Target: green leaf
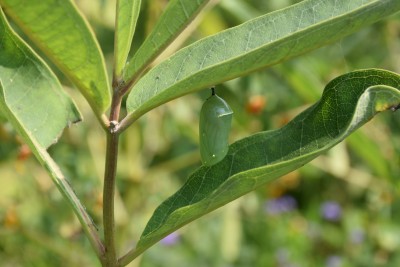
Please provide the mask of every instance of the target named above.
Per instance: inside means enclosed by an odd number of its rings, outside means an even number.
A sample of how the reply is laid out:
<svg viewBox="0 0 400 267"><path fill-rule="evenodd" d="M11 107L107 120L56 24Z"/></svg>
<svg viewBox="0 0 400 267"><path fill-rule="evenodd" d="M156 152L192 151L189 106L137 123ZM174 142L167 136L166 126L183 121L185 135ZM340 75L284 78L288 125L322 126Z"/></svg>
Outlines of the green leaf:
<svg viewBox="0 0 400 267"><path fill-rule="evenodd" d="M242 0L222 0L220 3L220 7L224 9L239 20L240 21L246 21L258 16L261 15L259 10L252 6L246 1Z"/></svg>
<svg viewBox="0 0 400 267"><path fill-rule="evenodd" d="M288 8L259 17L210 37L201 40L181 50L148 72L134 87L127 99L128 117L125 121L132 122L150 110L162 104L178 97L245 74L258 69L275 64L329 43L339 39L365 26L381 19L400 10L400 1L396 0L349 0L306 0Z"/></svg>
<svg viewBox="0 0 400 267"><path fill-rule="evenodd" d="M57 165L45 150L48 146L55 142L65 127L80 120L80 114L72 100L64 91L56 77L42 60L15 34L6 20L3 12L0 7L0 111L17 131L39 161L47 170L58 189L72 207L98 256L103 252L103 245L98 237L95 225Z"/></svg>
<svg viewBox="0 0 400 267"><path fill-rule="evenodd" d="M206 5L211 0L171 0L152 31L141 46L135 55L129 61L126 67L126 70L124 74L124 80L129 81L133 78L132 76L141 72L178 36L189 23L191 23L196 16Z"/></svg>
<svg viewBox="0 0 400 267"><path fill-rule="evenodd" d="M0 0L0 5L4 10L12 19L27 35L61 70L80 90L99 117L108 107L110 103L110 95L109 84L105 68L104 59L101 53L100 48L87 22L79 12L71 0L65 0L61 1L55 0L27 1L23 0Z"/></svg>
<svg viewBox="0 0 400 267"><path fill-rule="evenodd" d="M62 87L56 77L42 60L14 33L7 22L3 13L0 8L0 82L2 83L1 102L0 110L14 126L17 123L23 125L25 130L31 137L36 139L41 146L46 148L56 142L65 127L75 122L80 121L80 115L71 98L65 94Z"/></svg>
<svg viewBox="0 0 400 267"><path fill-rule="evenodd" d="M36 132L32 132L31 128L26 121L26 116L21 116L18 105L10 105L8 100L10 95L15 94L2 85L1 76L0 85L0 111L5 114L10 123L16 128L39 162L45 167L57 188L70 205L81 223L84 230L99 258L103 250L103 246L97 234L97 230L91 218L87 213L86 210L79 200L68 182L57 165L47 152L40 135ZM58 97L47 98L45 94L43 99L37 98L31 102L37 104L31 106L48 106L43 110L47 111L44 115L41 108L38 109L39 114L42 114L46 118L45 123L38 125L46 131L49 127L52 132L52 125L46 125L48 118L54 116L52 121L59 119L61 121L65 118L57 118L58 110L53 110L55 104L61 105L59 109L65 108L63 98L66 98L61 92ZM5 47L7 52L10 48L10 44L17 45L24 45L14 51L20 62L25 61L27 65L33 65L37 64L39 68L43 63L30 55L32 52L19 40L11 35L11 33L8 29L3 36L3 42L0 43L0 47ZM25 89L26 95L18 93L21 100L28 96L32 95L32 91L42 90L34 86L41 83L34 83L34 85ZM34 74L38 75L38 79L45 77L37 73L35 68L28 68L22 67L20 72L28 71L32 71L28 74ZM0 8L1 17L0 22L0 32L3 33L4 17ZM54 97L54 88L50 88L47 93ZM17 73L19 69L15 69L16 78L19 78ZM26 51L26 55L20 53ZM14 87L13 89L16 91L19 89ZM36 110L31 110L31 112L36 112ZM1 65L4 63L0 60ZM54 100L54 104L50 103Z"/></svg>
<svg viewBox="0 0 400 267"><path fill-rule="evenodd" d="M115 76L120 78L127 59L132 42L133 36L135 31L137 20L138 19L141 5L141 0L118 0L117 5L116 21L115 44L116 49L115 50Z"/></svg>
<svg viewBox="0 0 400 267"><path fill-rule="evenodd" d="M275 179L300 167L340 142L358 128L370 120L379 112L390 109L394 110L400 108L400 75L388 71L373 69L352 72L336 78L327 85L320 100L300 114L281 129L259 133L232 144L225 159L212 167L201 167L191 175L182 188L158 207L148 223L137 246L136 251L126 257L132 257L138 254L171 232L209 212Z"/></svg>
<svg viewBox="0 0 400 267"><path fill-rule="evenodd" d="M397 175L393 175L394 172L390 170L390 161L388 161L383 152L379 142L370 138L365 134L361 132L357 132L353 134L346 140L348 144L352 149L352 151L360 157L368 166L372 170L380 177L385 178L389 181L392 182L397 180Z"/></svg>

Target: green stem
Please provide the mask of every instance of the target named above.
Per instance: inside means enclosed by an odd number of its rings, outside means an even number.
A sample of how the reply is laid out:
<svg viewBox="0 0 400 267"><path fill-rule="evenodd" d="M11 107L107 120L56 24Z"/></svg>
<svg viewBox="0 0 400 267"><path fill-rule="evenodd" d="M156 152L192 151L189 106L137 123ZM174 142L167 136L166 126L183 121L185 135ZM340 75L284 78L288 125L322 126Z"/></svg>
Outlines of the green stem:
<svg viewBox="0 0 400 267"><path fill-rule="evenodd" d="M103 203L103 217L104 229L105 249L106 247L105 255L107 266L115 266L116 259L115 240L115 232L114 209L115 181L116 176L118 153L118 147L119 137L118 133L113 133L111 128L115 125L111 123L110 128L111 132L107 133L107 145L105 173L104 180Z"/></svg>
<svg viewBox="0 0 400 267"><path fill-rule="evenodd" d="M149 248L151 246L145 246L147 247L143 247L140 249L139 250L133 249L123 256L118 260L118 264L117 267L122 267L127 265Z"/></svg>
<svg viewBox="0 0 400 267"><path fill-rule="evenodd" d="M109 122L109 127L107 133L107 142L106 155L104 179L103 198L103 215L104 233L105 255L105 266L110 267L116 266L117 260L115 242L115 227L114 208L115 184L117 169L118 156L119 134L116 130L117 129L122 97L116 89L113 95L111 108Z"/></svg>

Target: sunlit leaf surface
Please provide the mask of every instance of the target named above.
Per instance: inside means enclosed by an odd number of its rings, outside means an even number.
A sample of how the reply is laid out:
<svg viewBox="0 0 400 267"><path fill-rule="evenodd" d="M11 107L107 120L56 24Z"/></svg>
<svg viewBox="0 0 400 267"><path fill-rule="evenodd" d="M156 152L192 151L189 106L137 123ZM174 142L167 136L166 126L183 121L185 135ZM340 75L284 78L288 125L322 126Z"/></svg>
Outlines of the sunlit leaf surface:
<svg viewBox="0 0 400 267"><path fill-rule="evenodd" d="M29 1L17 0L0 0L0 4L3 9L12 19L27 35L62 71L80 90L97 114L101 114L109 106L110 98L109 82L106 74L103 56L93 33L90 29L88 24L79 12L71 0L65 0L61 1L53 0Z"/></svg>
<svg viewBox="0 0 400 267"><path fill-rule="evenodd" d="M320 100L300 114L281 129L259 133L232 144L226 158L214 166L200 168L192 174L182 188L158 207L145 228L135 253L144 250L168 234L203 215L273 180L302 166L340 142L358 128L373 118L377 113L387 110L395 110L400 107L400 75L383 70L369 69L349 73L335 79L327 85Z"/></svg>
<svg viewBox="0 0 400 267"><path fill-rule="evenodd" d="M258 69L275 64L339 39L368 25L400 10L400 0L355 0L351 1L343 0L306 0L288 8L262 16L244 23L238 26L201 40L181 50L147 73L135 86L128 97L127 104L130 120L134 120L153 108L178 97L236 77L241 76Z"/></svg>
<svg viewBox="0 0 400 267"><path fill-rule="evenodd" d="M47 66L11 29L5 19L4 14L0 11L0 81L2 85L1 94L1 103L0 110L12 124L22 125L31 138L35 138L40 145L45 148L56 142L64 128L72 123L80 120L80 115L71 98L63 92L63 88L55 76Z"/></svg>

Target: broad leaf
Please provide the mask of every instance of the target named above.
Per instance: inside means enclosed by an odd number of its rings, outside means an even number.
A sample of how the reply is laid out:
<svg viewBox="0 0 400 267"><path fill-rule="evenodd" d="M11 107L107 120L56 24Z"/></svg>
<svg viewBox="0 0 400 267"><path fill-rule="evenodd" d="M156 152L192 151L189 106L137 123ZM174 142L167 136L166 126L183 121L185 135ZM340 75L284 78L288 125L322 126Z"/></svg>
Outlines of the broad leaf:
<svg viewBox="0 0 400 267"><path fill-rule="evenodd" d="M127 82L132 79L132 76L142 71L164 50L179 34L196 16L206 5L211 0L171 0L152 31L136 53L133 58L130 59L126 67L126 71L124 74L124 80Z"/></svg>
<svg viewBox="0 0 400 267"><path fill-rule="evenodd" d="M123 259L133 258L166 235L201 216L273 180L302 166L341 141L358 128L370 120L377 113L388 109L395 110L400 108L400 75L382 70L370 69L348 73L333 80L326 87L320 100L303 112L281 129L259 133L232 144L225 159L212 167L201 167L191 175L182 188L157 208L145 229L135 251L127 255Z"/></svg>
<svg viewBox="0 0 400 267"><path fill-rule="evenodd" d="M0 112L17 131L42 165L46 168L56 186L72 207L97 254L100 255L103 246L97 236L97 230L90 217L56 164L46 151L47 147L56 141L65 127L80 120L80 115L73 101L64 91L56 77L47 66L12 30L6 20L3 12L0 7Z"/></svg>
<svg viewBox="0 0 400 267"><path fill-rule="evenodd" d="M80 90L95 111L98 116L102 114L110 104L110 94L108 78L105 69L104 60L97 42L93 33L90 29L88 24L70 0L62 0L64 1L53 0L27 1L23 0L0 0L0 4L3 9L13 20L28 36L63 72Z"/></svg>
<svg viewBox="0 0 400 267"><path fill-rule="evenodd" d="M0 111L5 114L8 120L17 130L41 164L45 167L57 188L71 206L80 221L85 232L97 254L99 257L103 247L100 241L97 237L97 230L91 218L87 213L85 208L80 202L70 185L60 170L58 166L46 151L46 147L41 144L41 136L34 132L26 122L20 115L18 101L16 102L17 106L11 105L8 100L13 93L6 89L0 80ZM54 106L48 101L54 100L56 104L62 105L60 108L65 108L63 102L56 98L51 99L46 97L39 99L32 100L32 107L36 107L40 105L44 106L49 105L46 114L44 114L45 122L47 122L47 118L53 116L53 113L49 114ZM18 60L23 59L28 65L43 64L28 55L32 52L21 46L21 50L28 53L25 59L17 51ZM22 43L14 42L16 40L8 39L11 35L7 31L4 36L6 41L4 43L0 43L0 47L4 44L8 45L13 43L22 45ZM22 88L27 89L26 96L19 94L21 100L25 97L32 96L32 91L41 90L33 86L30 88ZM21 68L21 72L28 71L28 73L33 75L36 69ZM49 130L46 124L41 124L37 127L41 127L45 130ZM57 109L53 118L63 120L64 118L57 118ZM50 89L48 94L53 95ZM39 107L39 114L42 114L41 110ZM13 88L16 92L19 88ZM10 50L7 46L5 50ZM41 78L39 73L38 79ZM60 94L60 98L64 95ZM17 74L15 77L19 78ZM33 109L31 112L35 112Z"/></svg>
<svg viewBox="0 0 400 267"><path fill-rule="evenodd" d="M126 62L130 49L137 22L139 15L141 4L141 0L118 0L117 5L115 37L115 53L114 57L115 63L115 68L114 72L116 77L120 77Z"/></svg>
<svg viewBox="0 0 400 267"><path fill-rule="evenodd" d="M0 10L0 81L2 84L2 102L0 108L2 112L13 125L16 124L10 118L5 109L12 113L12 117L16 119L24 128L32 138L35 138L40 145L45 148L56 142L63 129L72 123L80 120L80 115L78 111L70 97L64 93L63 89L55 76L43 61L14 33L5 19L4 13Z"/></svg>
<svg viewBox="0 0 400 267"><path fill-rule="evenodd" d="M261 15L259 11L254 7L250 5L247 1L241 0L222 0L220 3L221 8L222 8L229 12L230 13L240 21L246 21Z"/></svg>
<svg viewBox="0 0 400 267"><path fill-rule="evenodd" d="M335 0L306 0L288 8L262 16L210 37L201 40L179 51L150 71L135 85L128 98L127 105L129 114L126 121L132 122L148 111L166 102L178 97L195 91L245 74L263 67L269 66L339 39L365 26L383 18L400 10L400 0Z"/></svg>

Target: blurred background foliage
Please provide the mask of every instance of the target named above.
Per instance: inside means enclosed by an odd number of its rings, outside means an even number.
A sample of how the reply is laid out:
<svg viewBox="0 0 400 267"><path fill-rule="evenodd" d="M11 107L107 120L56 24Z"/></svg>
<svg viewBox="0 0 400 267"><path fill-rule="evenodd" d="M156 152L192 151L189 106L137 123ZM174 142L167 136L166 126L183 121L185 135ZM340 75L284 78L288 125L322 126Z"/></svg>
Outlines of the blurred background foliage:
<svg viewBox="0 0 400 267"><path fill-rule="evenodd" d="M161 266L222 266L262 266L285 267L319 266L336 267L359 266L400 266L400 200L399 196L400 158L400 114L388 112L379 116L332 150L300 169L227 205L172 234L128 266L154 267ZM302 110L319 99L325 85L334 77L355 69L376 67L400 72L400 14L385 19L336 43L281 64L217 86L217 93L228 101L235 113L233 130L230 137L232 142L259 131L275 129L281 127ZM100 266L77 221L46 173L31 155L28 149L7 123L0 125L0 266ZM118 174L118 193L116 197L116 219L119 249L125 251L134 245L154 209L184 183L190 173L200 165L198 142L198 121L200 107L209 94L209 89L196 94L188 95L159 107L142 118L122 136ZM50 152L60 165L97 225L101 225L102 189L105 142L102 130L84 100L60 74L66 89L76 100L85 118L84 122L67 129L58 144L50 148ZM281 8L299 1L287 0L258 1L254 0L222 0L219 4L208 10L164 56L178 48L206 36L241 23L256 16ZM88 18L98 38L108 65L112 66L114 12L115 0L75 0L79 7ZM149 32L168 1L164 0L143 0L143 6L132 48L134 52Z"/></svg>

